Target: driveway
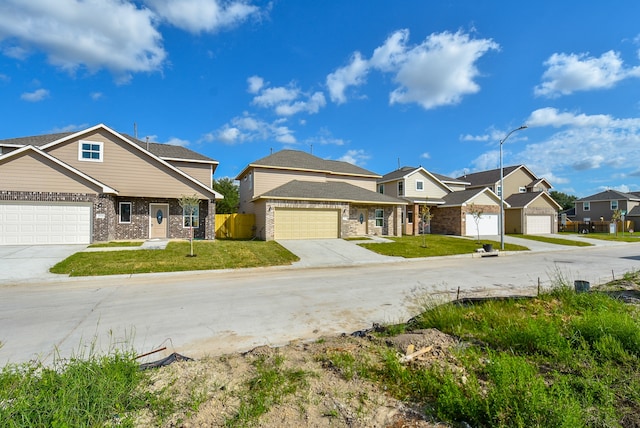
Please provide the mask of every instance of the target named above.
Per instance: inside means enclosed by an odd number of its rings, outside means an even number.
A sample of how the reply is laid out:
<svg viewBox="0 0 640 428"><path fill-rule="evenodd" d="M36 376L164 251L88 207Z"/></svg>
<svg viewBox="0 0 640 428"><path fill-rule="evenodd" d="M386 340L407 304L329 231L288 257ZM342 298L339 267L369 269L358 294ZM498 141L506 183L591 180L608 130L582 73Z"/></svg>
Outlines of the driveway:
<svg viewBox="0 0 640 428"><path fill-rule="evenodd" d="M75 253L85 249L88 245L82 245L75 244L71 245L40 245L0 246L0 284L4 285L20 283L47 280L58 278L66 278L66 275L58 275L50 273L49 270L53 265Z"/></svg>
<svg viewBox="0 0 640 428"><path fill-rule="evenodd" d="M278 240L277 242L291 252L301 259L297 262L293 263L293 266L300 267L316 267L339 266L347 266L372 263L386 263L400 261L406 259L399 257L393 257L381 255L360 247L356 242L385 242L384 238L373 238L372 240L354 241L348 241L341 239L290 240Z"/></svg>

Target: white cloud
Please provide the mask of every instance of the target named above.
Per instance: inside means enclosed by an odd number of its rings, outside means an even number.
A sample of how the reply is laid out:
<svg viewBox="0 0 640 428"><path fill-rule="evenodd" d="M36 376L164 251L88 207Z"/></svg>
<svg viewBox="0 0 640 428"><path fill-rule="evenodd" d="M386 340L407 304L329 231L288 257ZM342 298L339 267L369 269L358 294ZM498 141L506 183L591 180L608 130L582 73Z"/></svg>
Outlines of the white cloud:
<svg viewBox="0 0 640 428"><path fill-rule="evenodd" d="M25 101L32 102L38 102L43 100L49 97L50 93L48 90L44 89L38 89L32 92L24 93L21 95L21 99Z"/></svg>
<svg viewBox="0 0 640 428"><path fill-rule="evenodd" d="M314 114L319 112L326 104L325 95L321 92L316 92L312 94L308 94L303 92L292 83L287 87L266 87L262 78L254 76L249 79L249 92L258 94L252 100L252 104L265 108L272 108L277 115L282 116L291 116L303 112Z"/></svg>
<svg viewBox="0 0 640 428"><path fill-rule="evenodd" d="M103 98L103 93L99 92L92 92L90 95L91 99L96 100L98 100Z"/></svg>
<svg viewBox="0 0 640 428"><path fill-rule="evenodd" d="M258 76L252 76L247 79L247 81L249 86L248 91L249 93L253 94L257 94L264 85L265 84L263 78L262 78Z"/></svg>
<svg viewBox="0 0 640 428"><path fill-rule="evenodd" d="M390 103L416 103L427 109L459 103L464 95L476 93L481 89L474 79L480 75L475 65L476 61L488 51L499 49L499 45L490 39L473 39L467 34L461 32L453 33L447 32L430 34L420 45L408 46L409 30L398 30L388 38L383 45L375 49L370 60L365 60L359 52L355 52L350 63L328 75L326 83L330 93L331 100L339 104L347 101L346 90L351 86L359 86L365 83L367 75L372 68L385 73L394 73L393 79L399 86L390 93Z"/></svg>
<svg viewBox="0 0 640 428"><path fill-rule="evenodd" d="M344 140L339 138L335 138L330 131L326 128L321 128L318 133L318 135L313 137L306 140L305 141L306 144L311 146L315 144L322 145L332 145L341 146L347 144Z"/></svg>
<svg viewBox="0 0 640 428"><path fill-rule="evenodd" d="M425 159L430 159L431 157L431 155L427 152L425 152L420 155L420 158Z"/></svg>
<svg viewBox="0 0 640 428"><path fill-rule="evenodd" d="M85 123L83 124L73 124L65 125L61 127L56 127L52 129L49 130L48 133L55 134L55 133L72 132L73 132L86 129L90 126L89 125Z"/></svg>
<svg viewBox="0 0 640 428"><path fill-rule="evenodd" d="M144 0L145 3L170 24L192 33L209 32L214 32L227 27L237 25L253 15L260 14L260 9L256 6L252 5L245 1L199 0Z"/></svg>
<svg viewBox="0 0 640 428"><path fill-rule="evenodd" d="M467 134L465 135L461 135L460 138L461 141L469 141L484 142L489 141L489 135L486 134L482 135L475 135Z"/></svg>
<svg viewBox="0 0 640 428"><path fill-rule="evenodd" d="M278 120L270 123L253 117L246 113L242 116L233 118L230 122L222 126L222 127L203 136L202 141L208 142L212 142L216 141L231 145L240 144L249 142L274 140L286 144L297 144L294 131L285 125L286 121Z"/></svg>
<svg viewBox="0 0 640 428"><path fill-rule="evenodd" d="M370 157L363 149L358 150L353 149L348 151L343 155L338 160L361 166L365 164Z"/></svg>
<svg viewBox="0 0 640 428"><path fill-rule="evenodd" d="M36 50L45 52L50 63L74 73L81 65L92 71L102 68L107 68L122 80L127 80L129 72L154 71L159 70L166 56L162 43L162 37L154 27L154 14L146 8L138 8L135 4L119 0L32 0L27 2L23 0L5 0L0 3L0 40L3 53L16 57L26 57L28 51Z"/></svg>
<svg viewBox="0 0 640 428"><path fill-rule="evenodd" d="M187 140L181 139L176 137L172 137L164 144L166 144L185 147L189 145L191 143Z"/></svg>
<svg viewBox="0 0 640 428"><path fill-rule="evenodd" d="M608 115L593 115L577 114L569 112L560 112L554 108L547 107L536 110L532 112L526 122L529 127L539 127L548 126L559 127L566 126L589 127L597 126L598 127L612 126L615 121Z"/></svg>
<svg viewBox="0 0 640 428"><path fill-rule="evenodd" d="M534 93L539 96L556 97L563 95L568 95L574 92L610 88L620 81L630 77L640 77L640 67L625 68L619 54L612 51L607 51L598 58L582 54L573 54L555 53L543 64L548 67L542 76L543 82L534 88Z"/></svg>

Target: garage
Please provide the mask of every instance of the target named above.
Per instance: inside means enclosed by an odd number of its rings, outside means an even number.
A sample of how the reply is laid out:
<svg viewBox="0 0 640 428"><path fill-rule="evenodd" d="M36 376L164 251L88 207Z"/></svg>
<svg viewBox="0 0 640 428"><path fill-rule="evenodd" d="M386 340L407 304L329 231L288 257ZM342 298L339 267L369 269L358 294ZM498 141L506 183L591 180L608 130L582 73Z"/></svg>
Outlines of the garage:
<svg viewBox="0 0 640 428"><path fill-rule="evenodd" d="M274 220L275 239L314 239L339 238L339 211L327 209L298 209L276 208Z"/></svg>
<svg viewBox="0 0 640 428"><path fill-rule="evenodd" d="M476 225L476 220L472 214L466 214L466 229L465 236L490 235L499 235L499 223L497 214L482 214L479 220L478 225Z"/></svg>
<svg viewBox="0 0 640 428"><path fill-rule="evenodd" d="M91 206L87 204L39 203L22 203L0 202L0 245L30 245L53 244L89 244L91 240Z"/></svg>
<svg viewBox="0 0 640 428"><path fill-rule="evenodd" d="M545 215L526 215L526 234L547 234L552 233L551 216Z"/></svg>

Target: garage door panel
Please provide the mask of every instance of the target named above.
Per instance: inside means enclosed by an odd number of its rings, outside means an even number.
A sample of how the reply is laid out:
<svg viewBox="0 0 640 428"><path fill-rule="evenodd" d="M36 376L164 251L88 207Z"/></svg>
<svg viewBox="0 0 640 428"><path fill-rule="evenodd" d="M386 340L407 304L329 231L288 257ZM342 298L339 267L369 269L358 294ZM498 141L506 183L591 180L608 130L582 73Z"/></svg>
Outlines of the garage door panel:
<svg viewBox="0 0 640 428"><path fill-rule="evenodd" d="M58 204L36 203L6 203L0 203L0 245L61 244L88 244L91 240L91 206L86 204Z"/></svg>
<svg viewBox="0 0 640 428"><path fill-rule="evenodd" d="M311 239L334 238L339 237L339 213L337 210L291 209L282 208L276 209L274 221L275 225L275 239Z"/></svg>
<svg viewBox="0 0 640 428"><path fill-rule="evenodd" d="M526 234L547 234L552 233L551 227L551 216L545 215L527 215L526 220Z"/></svg>
<svg viewBox="0 0 640 428"><path fill-rule="evenodd" d="M479 228L479 235L499 235L499 223L497 214L483 214L480 218L477 229L475 218L474 220L474 215L468 214L466 216L466 236L477 236Z"/></svg>

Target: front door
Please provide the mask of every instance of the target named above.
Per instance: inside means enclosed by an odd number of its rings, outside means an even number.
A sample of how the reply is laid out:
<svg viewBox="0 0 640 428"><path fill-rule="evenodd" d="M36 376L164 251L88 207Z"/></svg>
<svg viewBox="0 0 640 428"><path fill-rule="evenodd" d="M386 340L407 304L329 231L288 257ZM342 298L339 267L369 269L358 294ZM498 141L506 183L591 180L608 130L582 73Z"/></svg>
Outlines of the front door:
<svg viewBox="0 0 640 428"><path fill-rule="evenodd" d="M368 218L368 213L366 209L359 209L357 212L357 221L356 234L359 236L366 236L367 234Z"/></svg>
<svg viewBox="0 0 640 428"><path fill-rule="evenodd" d="M149 233L150 239L159 238L167 238L168 225L169 221L168 214L169 208L168 204L150 204Z"/></svg>

